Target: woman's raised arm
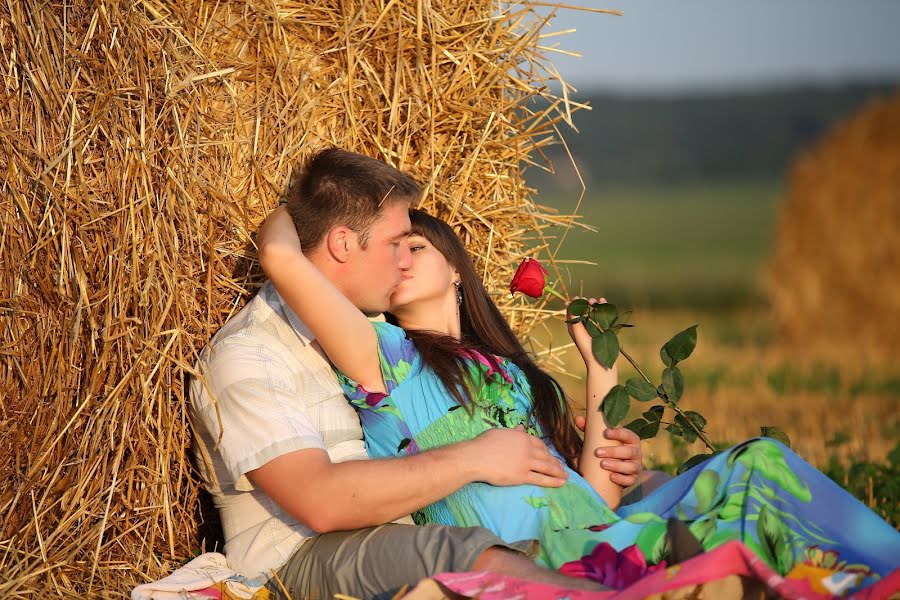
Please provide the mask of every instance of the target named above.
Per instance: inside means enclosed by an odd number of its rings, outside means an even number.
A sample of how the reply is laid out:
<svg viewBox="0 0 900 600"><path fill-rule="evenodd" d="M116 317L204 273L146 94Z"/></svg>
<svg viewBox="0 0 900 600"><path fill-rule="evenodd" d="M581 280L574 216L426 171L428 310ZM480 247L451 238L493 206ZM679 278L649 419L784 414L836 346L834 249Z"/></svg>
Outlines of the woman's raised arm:
<svg viewBox="0 0 900 600"><path fill-rule="evenodd" d="M285 207L281 206L268 216L258 233L258 259L264 271L284 301L309 328L333 364L348 377L361 385L369 392L386 392L381 371L375 330L368 318L341 293L335 286L302 252L300 241L293 222Z"/></svg>
<svg viewBox="0 0 900 600"><path fill-rule="evenodd" d="M614 511L619 505L622 497L622 487L610 480L610 471L603 469L594 455L595 448L606 446L619 446L620 442L606 438L603 434L609 427L599 407L606 394L616 385L618 377L617 364L608 370L598 363L592 353L592 339L582 323L568 325L569 332L585 363L587 371L585 404L586 408L586 418L585 433L582 454L579 458L579 470L584 479L589 482ZM589 303L594 304L596 300L592 298ZM601 298L601 303L606 301Z"/></svg>

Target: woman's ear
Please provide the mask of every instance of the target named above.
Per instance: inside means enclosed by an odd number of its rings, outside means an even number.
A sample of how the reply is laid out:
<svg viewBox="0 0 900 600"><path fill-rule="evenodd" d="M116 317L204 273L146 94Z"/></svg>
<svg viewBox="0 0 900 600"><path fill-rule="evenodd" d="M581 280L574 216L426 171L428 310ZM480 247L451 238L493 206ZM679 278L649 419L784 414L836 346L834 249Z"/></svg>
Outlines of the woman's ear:
<svg viewBox="0 0 900 600"><path fill-rule="evenodd" d="M326 237L325 242L329 253L337 262L344 263L348 261L351 255L358 247L358 240L357 235L352 229L342 226L330 230Z"/></svg>

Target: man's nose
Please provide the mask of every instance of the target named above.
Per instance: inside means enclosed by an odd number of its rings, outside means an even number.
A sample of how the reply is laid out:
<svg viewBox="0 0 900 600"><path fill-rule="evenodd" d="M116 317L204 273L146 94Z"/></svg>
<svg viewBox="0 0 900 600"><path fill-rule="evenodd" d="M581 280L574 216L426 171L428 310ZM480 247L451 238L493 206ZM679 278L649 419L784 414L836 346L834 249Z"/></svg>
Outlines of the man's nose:
<svg viewBox="0 0 900 600"><path fill-rule="evenodd" d="M407 244L401 244L398 254L398 268L402 271L408 270L410 267L412 262L411 257L411 252Z"/></svg>

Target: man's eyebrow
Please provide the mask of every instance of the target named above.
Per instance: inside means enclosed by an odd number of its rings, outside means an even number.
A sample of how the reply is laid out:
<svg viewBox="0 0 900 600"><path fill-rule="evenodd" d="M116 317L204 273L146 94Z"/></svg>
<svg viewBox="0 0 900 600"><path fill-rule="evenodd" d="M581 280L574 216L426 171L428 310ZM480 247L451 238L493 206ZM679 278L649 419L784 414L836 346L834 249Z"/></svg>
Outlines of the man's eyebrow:
<svg viewBox="0 0 900 600"><path fill-rule="evenodd" d="M411 229L407 229L400 233L392 239L397 240L404 239L409 237L413 234L412 233Z"/></svg>

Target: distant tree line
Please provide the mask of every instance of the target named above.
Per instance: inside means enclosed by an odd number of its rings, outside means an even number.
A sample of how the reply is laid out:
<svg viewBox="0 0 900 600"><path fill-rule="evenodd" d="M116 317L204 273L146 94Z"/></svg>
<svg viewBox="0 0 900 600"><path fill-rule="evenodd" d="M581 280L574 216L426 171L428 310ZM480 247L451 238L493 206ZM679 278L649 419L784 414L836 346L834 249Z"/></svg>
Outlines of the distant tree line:
<svg viewBox="0 0 900 600"><path fill-rule="evenodd" d="M562 122L560 128L584 177L594 186L604 183L639 182L667 182L715 178L769 178L782 176L794 156L812 143L838 122L850 116L873 98L897 93L900 81L823 87L785 88L738 93L721 93L672 97L628 97L594 93L576 99L591 104L592 111L578 110L573 117L578 134ZM533 167L527 171L528 182L541 189L554 188L571 189L578 184L562 145L555 145L546 152L554 164L556 174L547 174Z"/></svg>

